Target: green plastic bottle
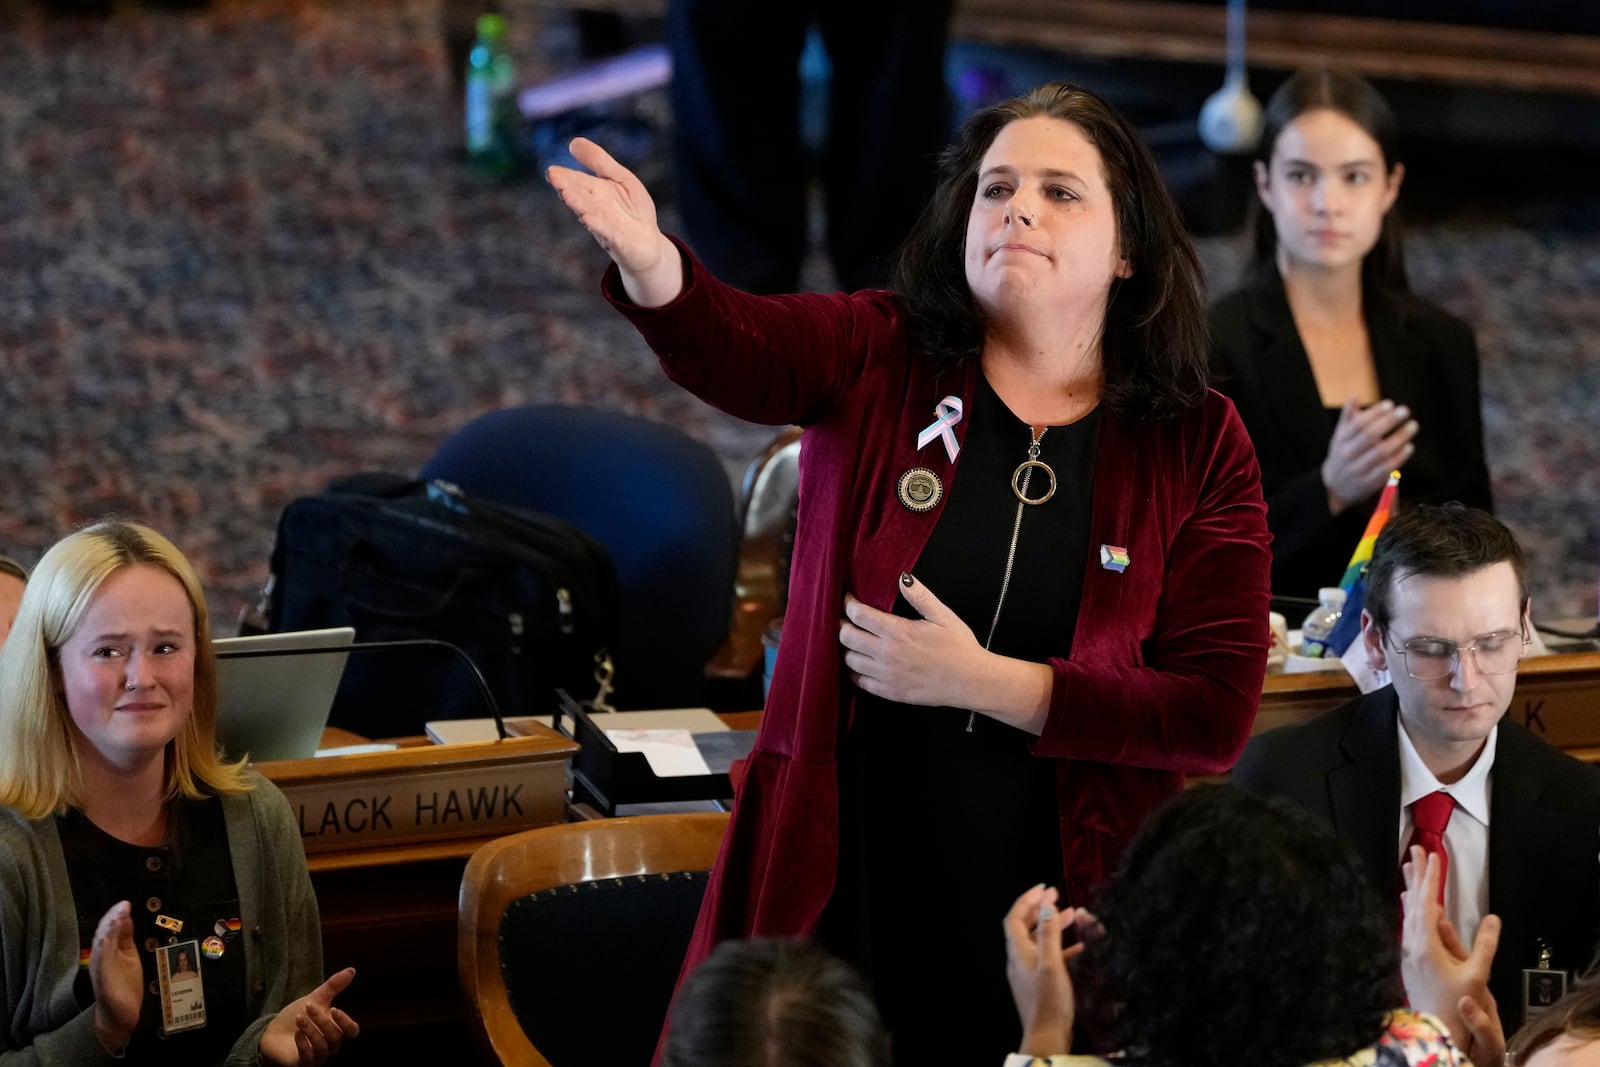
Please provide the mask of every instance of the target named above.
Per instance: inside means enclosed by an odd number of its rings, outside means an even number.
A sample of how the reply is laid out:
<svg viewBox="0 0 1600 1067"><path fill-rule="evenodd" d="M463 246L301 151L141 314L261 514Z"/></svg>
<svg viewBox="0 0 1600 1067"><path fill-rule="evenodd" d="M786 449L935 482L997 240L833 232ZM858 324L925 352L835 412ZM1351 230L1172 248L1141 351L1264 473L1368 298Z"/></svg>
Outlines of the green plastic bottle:
<svg viewBox="0 0 1600 1067"><path fill-rule="evenodd" d="M477 170L489 177L504 178L517 173L521 164L520 119L516 98L516 83L513 62L505 46L506 22L500 14L484 14L476 22L477 37L468 60L465 91L465 139L468 155Z"/></svg>

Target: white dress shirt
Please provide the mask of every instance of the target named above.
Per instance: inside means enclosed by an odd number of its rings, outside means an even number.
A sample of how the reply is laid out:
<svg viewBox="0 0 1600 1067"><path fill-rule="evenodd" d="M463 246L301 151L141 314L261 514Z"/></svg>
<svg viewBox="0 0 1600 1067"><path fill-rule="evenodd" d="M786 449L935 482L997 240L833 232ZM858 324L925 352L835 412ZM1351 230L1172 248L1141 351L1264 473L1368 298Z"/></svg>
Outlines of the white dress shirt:
<svg viewBox="0 0 1600 1067"><path fill-rule="evenodd" d="M1489 909L1489 880L1488 863L1491 774L1497 745L1498 725L1492 730L1476 762L1459 781L1442 786L1421 759L1403 725L1397 721L1400 763L1400 802L1397 863L1402 862L1414 828L1410 805L1420 798L1441 790L1451 795L1457 805L1442 837L1448 862L1445 890L1445 913L1452 922L1466 947L1470 948L1480 922Z"/></svg>

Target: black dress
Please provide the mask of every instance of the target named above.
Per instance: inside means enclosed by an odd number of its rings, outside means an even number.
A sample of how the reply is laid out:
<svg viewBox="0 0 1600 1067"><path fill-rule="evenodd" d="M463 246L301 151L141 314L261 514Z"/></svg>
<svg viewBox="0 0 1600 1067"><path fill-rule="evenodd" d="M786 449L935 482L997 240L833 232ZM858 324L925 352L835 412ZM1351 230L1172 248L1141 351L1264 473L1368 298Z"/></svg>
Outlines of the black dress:
<svg viewBox="0 0 1600 1067"><path fill-rule="evenodd" d="M895 1063L994 1063L1017 1048L1021 1031L1005 978L1001 919L1019 894L1036 883L1058 884L1062 871L1055 761L1031 755L1029 734L967 710L902 705L861 694L840 754L840 861L835 889L820 925L822 943L857 966L875 987L884 1021L894 1035ZM1039 456L1054 470L1059 484L1047 504L1023 507L1020 525L1011 474L1027 456L1031 433L979 376L964 451L943 512L918 562L914 575L984 641L993 622L992 652L1038 662L1070 654L1088 552L1088 522L1099 411L1068 426L1047 429ZM997 623L995 617L1014 529L1018 532L1014 564ZM1036 498L1046 485L1037 469L1026 492ZM899 596L895 614L915 618L915 611Z"/></svg>

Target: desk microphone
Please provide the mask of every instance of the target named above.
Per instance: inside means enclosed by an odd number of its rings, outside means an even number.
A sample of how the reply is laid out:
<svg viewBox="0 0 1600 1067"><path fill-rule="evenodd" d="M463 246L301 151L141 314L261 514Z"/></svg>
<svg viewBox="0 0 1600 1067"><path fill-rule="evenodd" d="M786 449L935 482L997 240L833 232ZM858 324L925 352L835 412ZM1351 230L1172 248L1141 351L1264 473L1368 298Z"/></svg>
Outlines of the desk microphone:
<svg viewBox="0 0 1600 1067"><path fill-rule="evenodd" d="M498 703L479 667L463 649L452 643L434 638L407 638L380 641L356 642L350 645L312 648L278 648L219 653L219 658L256 658L289 655L300 656L310 654L343 654L403 648L441 648L448 651L467 667L494 722L498 738L506 740L509 736Z"/></svg>

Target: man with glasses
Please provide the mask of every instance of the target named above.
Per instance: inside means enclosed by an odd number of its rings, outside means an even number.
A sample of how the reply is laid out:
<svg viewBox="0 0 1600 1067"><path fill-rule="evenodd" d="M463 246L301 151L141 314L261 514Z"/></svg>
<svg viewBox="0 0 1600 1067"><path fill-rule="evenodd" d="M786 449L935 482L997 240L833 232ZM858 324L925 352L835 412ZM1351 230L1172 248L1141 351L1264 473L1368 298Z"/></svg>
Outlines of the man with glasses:
<svg viewBox="0 0 1600 1067"><path fill-rule="evenodd" d="M1600 932L1600 771L1549 746L1506 714L1531 633L1522 549L1509 529L1484 511L1452 505L1411 507L1389 520L1376 541L1369 569L1361 633L1369 665L1389 674L1390 684L1304 723L1253 737L1233 772L1233 781L1255 793L1286 796L1327 820L1362 853L1385 900L1400 899L1402 861L1410 844L1443 854L1445 915L1469 947L1485 914L1498 914L1503 925L1488 984L1508 1031L1523 1021L1524 969L1580 971L1590 963Z"/></svg>

